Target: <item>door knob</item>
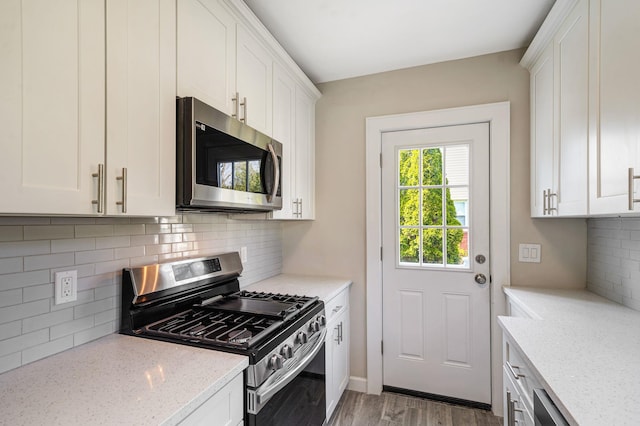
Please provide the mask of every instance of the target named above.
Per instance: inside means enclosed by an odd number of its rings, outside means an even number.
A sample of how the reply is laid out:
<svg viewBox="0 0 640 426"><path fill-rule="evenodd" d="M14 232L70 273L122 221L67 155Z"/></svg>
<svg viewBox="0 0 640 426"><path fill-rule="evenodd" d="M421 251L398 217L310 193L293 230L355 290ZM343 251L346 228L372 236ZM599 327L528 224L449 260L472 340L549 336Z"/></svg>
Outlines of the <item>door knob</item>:
<svg viewBox="0 0 640 426"><path fill-rule="evenodd" d="M475 282L479 284L485 284L487 281L487 279L485 275L480 273L481 274L476 274L474 280L475 278Z"/></svg>

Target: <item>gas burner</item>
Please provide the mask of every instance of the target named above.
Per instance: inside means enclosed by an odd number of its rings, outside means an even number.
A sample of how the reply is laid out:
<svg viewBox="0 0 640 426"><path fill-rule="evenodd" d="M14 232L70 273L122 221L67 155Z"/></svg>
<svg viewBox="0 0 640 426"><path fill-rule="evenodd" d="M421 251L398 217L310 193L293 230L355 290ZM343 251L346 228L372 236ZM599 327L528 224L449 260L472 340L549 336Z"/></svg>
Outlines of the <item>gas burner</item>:
<svg viewBox="0 0 640 426"><path fill-rule="evenodd" d="M251 339L252 335L250 331L245 328L245 329L229 332L228 337L229 337L228 342L233 343L237 343L242 344L246 343Z"/></svg>

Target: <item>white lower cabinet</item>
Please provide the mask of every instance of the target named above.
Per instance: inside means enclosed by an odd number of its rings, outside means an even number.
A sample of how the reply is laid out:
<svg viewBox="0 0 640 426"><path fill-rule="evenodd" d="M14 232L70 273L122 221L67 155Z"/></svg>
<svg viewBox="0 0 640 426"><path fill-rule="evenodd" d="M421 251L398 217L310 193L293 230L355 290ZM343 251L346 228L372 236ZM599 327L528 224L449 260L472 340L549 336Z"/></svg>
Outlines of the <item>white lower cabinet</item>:
<svg viewBox="0 0 640 426"><path fill-rule="evenodd" d="M239 373L235 378L207 400L184 419L180 424L182 426L234 426L243 424L243 374Z"/></svg>
<svg viewBox="0 0 640 426"><path fill-rule="evenodd" d="M506 366L503 368L504 404L503 402L504 426L513 426L517 425L534 426L533 416L529 410L523 402L523 395L519 393L518 388L514 383L511 377L511 375Z"/></svg>
<svg viewBox="0 0 640 426"><path fill-rule="evenodd" d="M350 375L349 360L349 289L347 288L330 300L325 302L325 309L327 320L326 355L326 402L327 406L326 419L329 420L335 409L339 400L348 384Z"/></svg>

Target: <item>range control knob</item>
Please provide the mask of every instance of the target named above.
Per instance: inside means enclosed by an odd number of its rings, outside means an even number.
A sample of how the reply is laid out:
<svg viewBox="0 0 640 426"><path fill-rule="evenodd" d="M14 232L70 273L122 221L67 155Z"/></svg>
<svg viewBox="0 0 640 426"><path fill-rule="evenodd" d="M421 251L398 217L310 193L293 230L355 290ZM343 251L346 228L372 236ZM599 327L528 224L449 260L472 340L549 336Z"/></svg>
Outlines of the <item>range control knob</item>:
<svg viewBox="0 0 640 426"><path fill-rule="evenodd" d="M319 315L321 316L317 316L316 319L320 325L324 326L325 324L326 326L326 319L324 315Z"/></svg>
<svg viewBox="0 0 640 426"><path fill-rule="evenodd" d="M314 320L309 323L309 330L311 333L320 331L320 325L318 321Z"/></svg>
<svg viewBox="0 0 640 426"><path fill-rule="evenodd" d="M308 337L306 333L301 331L297 335L297 342L301 344L306 344L308 341Z"/></svg>
<svg viewBox="0 0 640 426"><path fill-rule="evenodd" d="M281 355L285 360L293 357L293 350L291 346L287 344L285 344L281 349L280 353Z"/></svg>
<svg viewBox="0 0 640 426"><path fill-rule="evenodd" d="M270 357L268 367L273 370L278 370L282 368L283 366L283 358L280 354L275 354Z"/></svg>

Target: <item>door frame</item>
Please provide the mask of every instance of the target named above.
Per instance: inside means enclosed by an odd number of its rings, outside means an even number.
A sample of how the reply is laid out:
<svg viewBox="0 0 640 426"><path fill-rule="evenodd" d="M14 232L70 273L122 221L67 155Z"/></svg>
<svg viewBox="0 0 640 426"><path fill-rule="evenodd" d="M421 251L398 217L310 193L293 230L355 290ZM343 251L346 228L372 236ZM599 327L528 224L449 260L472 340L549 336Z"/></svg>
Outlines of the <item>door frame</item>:
<svg viewBox="0 0 640 426"><path fill-rule="evenodd" d="M381 165L382 133L389 131L410 130L421 128L460 125L485 122L489 123L490 199L490 219L491 313L491 400L494 413L502 416L502 335L496 317L505 313L505 300L501 287L510 285L510 135L510 101L495 103L454 108L366 118L366 295L367 353L367 394L381 394L383 384L383 359L381 351L382 333L382 263L380 257L382 242Z"/></svg>

